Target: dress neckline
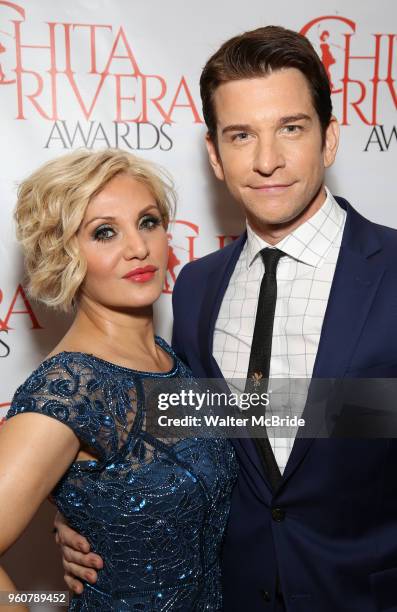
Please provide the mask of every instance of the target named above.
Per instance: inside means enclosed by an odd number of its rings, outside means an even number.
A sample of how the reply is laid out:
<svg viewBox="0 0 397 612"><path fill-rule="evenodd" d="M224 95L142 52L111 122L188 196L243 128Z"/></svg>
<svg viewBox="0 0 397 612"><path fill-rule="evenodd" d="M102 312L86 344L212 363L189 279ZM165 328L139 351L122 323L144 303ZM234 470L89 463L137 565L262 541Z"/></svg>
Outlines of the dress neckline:
<svg viewBox="0 0 397 612"><path fill-rule="evenodd" d="M101 363L116 370L131 373L135 373L141 375L150 375L158 377L173 375L177 369L177 361L175 353L169 345L159 336L155 336L155 341L157 345L171 357L173 363L170 369L164 372L162 371L147 371L134 369L112 362L106 360L91 353L80 351L61 351L42 361L39 367L40 367L58 358L63 355L78 355L90 358L99 363Z"/></svg>

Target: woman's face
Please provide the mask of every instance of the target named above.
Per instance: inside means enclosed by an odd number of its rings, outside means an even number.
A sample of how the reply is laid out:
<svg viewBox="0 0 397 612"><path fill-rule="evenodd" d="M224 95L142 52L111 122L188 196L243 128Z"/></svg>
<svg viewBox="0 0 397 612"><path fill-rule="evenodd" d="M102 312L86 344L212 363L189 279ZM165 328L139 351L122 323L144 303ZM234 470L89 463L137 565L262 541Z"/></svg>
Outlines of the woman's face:
<svg viewBox="0 0 397 612"><path fill-rule="evenodd" d="M125 174L120 174L115 177L90 201L77 235L80 248L87 262L87 273L80 290L80 299L86 297L95 302L110 308L126 309L148 307L158 298L162 290L167 266L168 252L167 236L155 198L144 184Z"/></svg>

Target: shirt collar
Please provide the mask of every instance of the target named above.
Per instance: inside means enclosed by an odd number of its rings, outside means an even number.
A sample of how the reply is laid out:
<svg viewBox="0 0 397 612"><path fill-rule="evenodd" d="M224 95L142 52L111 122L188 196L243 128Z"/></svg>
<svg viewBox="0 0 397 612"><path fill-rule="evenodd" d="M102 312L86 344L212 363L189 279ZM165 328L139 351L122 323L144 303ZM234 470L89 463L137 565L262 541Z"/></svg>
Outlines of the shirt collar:
<svg viewBox="0 0 397 612"><path fill-rule="evenodd" d="M320 209L310 218L274 246L269 244L257 235L247 223L247 256L246 263L248 269L262 249L267 247L279 249L294 259L314 267L321 267L332 245L342 229L346 215L326 186L326 198Z"/></svg>

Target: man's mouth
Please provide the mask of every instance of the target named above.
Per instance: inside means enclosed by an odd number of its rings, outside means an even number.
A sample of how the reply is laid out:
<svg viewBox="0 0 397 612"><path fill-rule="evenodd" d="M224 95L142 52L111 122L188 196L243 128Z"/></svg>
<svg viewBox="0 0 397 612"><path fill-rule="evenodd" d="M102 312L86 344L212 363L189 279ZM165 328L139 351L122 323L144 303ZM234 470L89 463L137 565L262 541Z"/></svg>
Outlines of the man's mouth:
<svg viewBox="0 0 397 612"><path fill-rule="evenodd" d="M294 184L292 183L264 183L257 185L249 185L249 188L258 191L266 193L280 193L286 190Z"/></svg>

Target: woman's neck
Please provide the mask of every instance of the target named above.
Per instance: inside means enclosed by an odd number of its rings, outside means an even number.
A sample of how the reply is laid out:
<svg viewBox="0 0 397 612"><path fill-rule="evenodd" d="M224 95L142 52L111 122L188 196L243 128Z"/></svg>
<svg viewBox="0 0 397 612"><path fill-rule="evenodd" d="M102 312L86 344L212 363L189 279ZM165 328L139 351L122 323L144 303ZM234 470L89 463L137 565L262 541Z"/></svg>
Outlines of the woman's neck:
<svg viewBox="0 0 397 612"><path fill-rule="evenodd" d="M50 354L55 354L62 351L74 351L90 353L109 361L135 369L153 371L167 370L171 364L169 356L159 349L154 340L153 311L151 306L140 309L126 310L110 308L83 298L79 304L73 324L60 342Z"/></svg>

